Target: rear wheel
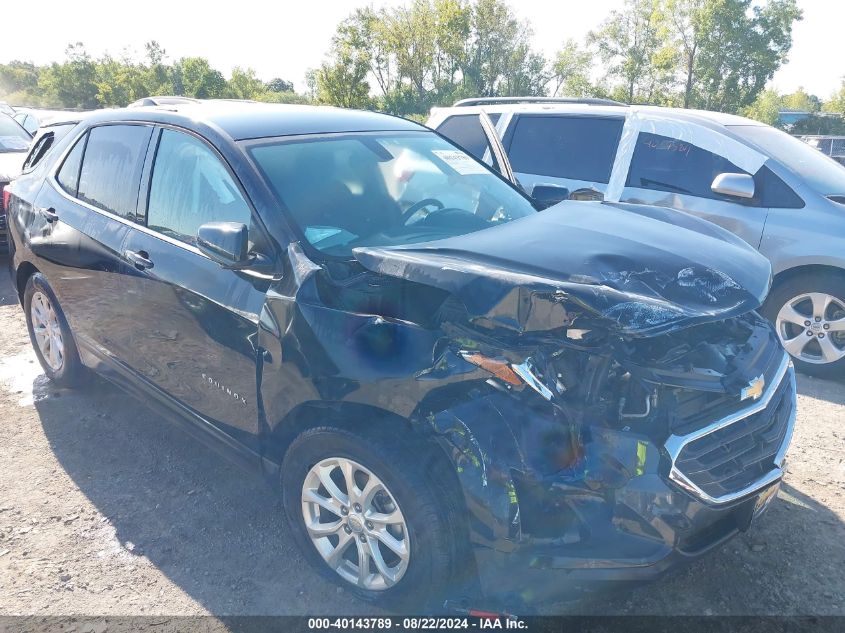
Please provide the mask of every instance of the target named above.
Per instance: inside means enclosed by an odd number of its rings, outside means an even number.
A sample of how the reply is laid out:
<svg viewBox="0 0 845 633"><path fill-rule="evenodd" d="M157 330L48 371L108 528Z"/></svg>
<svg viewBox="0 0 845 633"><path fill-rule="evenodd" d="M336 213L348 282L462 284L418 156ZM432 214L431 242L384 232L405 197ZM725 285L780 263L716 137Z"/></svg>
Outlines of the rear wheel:
<svg viewBox="0 0 845 633"><path fill-rule="evenodd" d="M456 490L434 469L417 442L415 450L393 434L363 434L331 426L306 430L290 446L283 461L282 476L285 509L294 533L305 554L324 575L365 600L382 602L393 608L436 608L443 597L458 589L471 566L459 564L468 544L462 517L457 515Z"/></svg>
<svg viewBox="0 0 845 633"><path fill-rule="evenodd" d="M85 375L71 331L57 298L42 274L36 272L28 279L24 294L24 309L30 338L37 357L45 373L50 380L62 386L78 386Z"/></svg>
<svg viewBox="0 0 845 633"><path fill-rule="evenodd" d="M829 274L797 276L775 287L767 300L763 310L765 316L773 322L780 340L800 371L817 376L839 376L845 369L845 279Z"/></svg>

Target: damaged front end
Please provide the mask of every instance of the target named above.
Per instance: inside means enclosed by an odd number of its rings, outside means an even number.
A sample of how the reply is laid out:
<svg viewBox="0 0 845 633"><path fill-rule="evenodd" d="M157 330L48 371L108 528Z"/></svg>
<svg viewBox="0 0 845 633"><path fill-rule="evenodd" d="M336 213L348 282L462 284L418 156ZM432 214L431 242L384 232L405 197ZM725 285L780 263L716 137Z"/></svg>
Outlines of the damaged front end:
<svg viewBox="0 0 845 633"><path fill-rule="evenodd" d="M794 373L770 326L753 311L767 292L768 270L756 258L719 267L640 249L643 264L633 273L617 264L630 261L622 240L612 256L596 249L586 272L582 251L557 256L566 278L527 262L536 252L517 259L474 244L470 235L457 252L455 245L389 250L362 249L355 254L362 264L376 273L447 291L435 322L447 341L449 361L439 363L470 376L469 367L483 369L487 380L453 384L426 393L412 415L433 432L450 456L466 497L479 572L484 591L526 603L600 581L644 579L711 549L747 527L766 504L779 482L795 415Z"/></svg>
<svg viewBox="0 0 845 633"><path fill-rule="evenodd" d="M510 589L520 601L530 601L600 581L632 580L657 575L672 564L701 554L748 527L754 515L764 508L758 500L779 482L795 416L795 376L768 323L752 312L723 322L700 325L652 339L624 340L591 332L552 348L538 343L529 357L506 360L508 352L479 344L458 352L465 360L489 370L488 391L477 389L471 400L429 414L429 422L450 451L471 508L483 508L483 514L473 514L479 568L488 591L502 592L504 577L514 581ZM529 582L556 572L567 572L551 585Z"/></svg>
<svg viewBox="0 0 845 633"><path fill-rule="evenodd" d="M767 261L718 227L666 210L600 204L589 214L586 204L560 206L508 224L456 238L409 246L354 249L355 261L315 266L295 244L289 250L291 275L270 290L262 320L260 346L264 351L262 399L268 418L281 420L310 401L340 412L343 405L373 407L407 421L443 448L462 490L478 574L484 593L524 604L596 583L647 578L711 549L747 527L777 488L795 416L794 374L771 326L754 312L767 294L770 272Z"/></svg>

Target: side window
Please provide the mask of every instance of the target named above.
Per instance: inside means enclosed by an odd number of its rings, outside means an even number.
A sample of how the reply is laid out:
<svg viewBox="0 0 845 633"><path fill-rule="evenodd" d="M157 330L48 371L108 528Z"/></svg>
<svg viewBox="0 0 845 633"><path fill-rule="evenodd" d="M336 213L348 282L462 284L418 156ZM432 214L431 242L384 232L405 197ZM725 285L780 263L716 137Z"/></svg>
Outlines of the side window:
<svg viewBox="0 0 845 633"><path fill-rule="evenodd" d="M242 223L250 226L251 218L250 208L235 182L218 156L203 142L191 135L166 129L162 133L157 152L151 179L147 217L147 224L150 229L191 244L195 244L197 230L204 223L216 221L228 221Z"/></svg>
<svg viewBox="0 0 845 633"><path fill-rule="evenodd" d="M710 152L685 141L659 135L644 132L639 135L632 159L626 186L683 194L699 197L737 202L737 199L722 196L711 191L711 185L716 176L722 173L747 173L722 156Z"/></svg>
<svg viewBox="0 0 845 633"><path fill-rule="evenodd" d="M134 221L136 217L136 208L141 175L147 147L152 131L152 127L139 125L106 125L93 128L90 132L79 178L78 197L89 204Z"/></svg>
<svg viewBox="0 0 845 633"><path fill-rule="evenodd" d="M62 125L54 125L40 130L39 134L33 142L33 146L24 162L22 169L25 172L31 170L39 163L52 147L70 131L75 125L74 122Z"/></svg>
<svg viewBox="0 0 845 633"><path fill-rule="evenodd" d="M759 200L760 206L774 208L804 208L805 202L765 164L754 176L755 186L755 199Z"/></svg>
<svg viewBox="0 0 845 633"><path fill-rule="evenodd" d="M518 119L508 153L514 172L608 184L624 122L623 118L617 118L534 115L521 115Z"/></svg>
<svg viewBox="0 0 845 633"><path fill-rule="evenodd" d="M22 168L22 172L28 172L36 165L47 152L54 142L54 136L53 132L47 132L41 136L34 144L30 152L24 162Z"/></svg>
<svg viewBox="0 0 845 633"><path fill-rule="evenodd" d="M67 155L57 175L57 180L61 187L69 194L75 197L77 196L80 167L82 160L88 135L84 134L76 143L73 148Z"/></svg>
<svg viewBox="0 0 845 633"><path fill-rule="evenodd" d="M478 159L483 160L484 154L488 147L488 142L481 125L477 114L449 116L436 130L441 134L466 150ZM488 115L493 123L496 124L500 116L497 112Z"/></svg>

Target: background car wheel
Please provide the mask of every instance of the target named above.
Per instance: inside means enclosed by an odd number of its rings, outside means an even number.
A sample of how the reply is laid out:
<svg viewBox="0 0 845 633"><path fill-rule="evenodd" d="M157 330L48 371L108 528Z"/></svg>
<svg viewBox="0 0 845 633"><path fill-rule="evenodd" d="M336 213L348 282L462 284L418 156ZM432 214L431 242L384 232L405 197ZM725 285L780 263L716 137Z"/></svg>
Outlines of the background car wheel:
<svg viewBox="0 0 845 633"><path fill-rule="evenodd" d="M77 349L67 321L56 297L43 275L37 272L28 279L24 294L24 308L29 335L37 357L47 377L57 384L67 387L77 386L82 382L86 372L80 361Z"/></svg>
<svg viewBox="0 0 845 633"><path fill-rule="evenodd" d="M285 511L297 540L306 555L323 574L365 600L381 602L390 609L429 609L438 607L444 597L462 590L472 566L465 563L468 546L464 516L459 513L458 490L426 456L419 437L413 448L397 435L411 433L405 429L392 429L383 433L370 432L366 435L340 428L326 426L305 431L290 446L283 461L282 478Z"/></svg>
<svg viewBox="0 0 845 633"><path fill-rule="evenodd" d="M808 374L828 377L842 374L845 369L845 279L829 274L817 275L806 275L789 279L772 290L763 309L764 315L774 324L781 342L792 357L798 370Z"/></svg>

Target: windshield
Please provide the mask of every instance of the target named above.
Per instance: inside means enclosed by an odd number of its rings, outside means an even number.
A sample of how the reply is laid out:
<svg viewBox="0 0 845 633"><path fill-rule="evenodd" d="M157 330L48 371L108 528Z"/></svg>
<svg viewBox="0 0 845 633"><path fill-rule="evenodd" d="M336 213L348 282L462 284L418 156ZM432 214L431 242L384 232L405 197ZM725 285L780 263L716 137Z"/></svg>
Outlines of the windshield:
<svg viewBox="0 0 845 633"><path fill-rule="evenodd" d="M249 152L273 190L288 210L309 243L324 253L335 256L350 256L354 247L403 245L462 235L507 222L535 212L529 201L481 163L433 133L425 132L380 132L343 134L263 143L249 147Z"/></svg>
<svg viewBox="0 0 845 633"><path fill-rule="evenodd" d="M0 153L13 152L22 152L28 149L31 138L23 128L10 117L0 113Z"/></svg>
<svg viewBox="0 0 845 633"><path fill-rule="evenodd" d="M845 194L845 168L818 150L804 142L784 132L768 126L730 126L731 130L739 136L759 146L763 151L782 163L793 171L815 191L824 196Z"/></svg>

